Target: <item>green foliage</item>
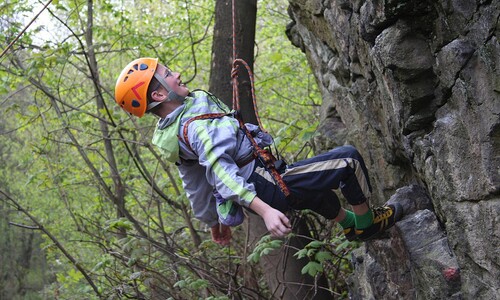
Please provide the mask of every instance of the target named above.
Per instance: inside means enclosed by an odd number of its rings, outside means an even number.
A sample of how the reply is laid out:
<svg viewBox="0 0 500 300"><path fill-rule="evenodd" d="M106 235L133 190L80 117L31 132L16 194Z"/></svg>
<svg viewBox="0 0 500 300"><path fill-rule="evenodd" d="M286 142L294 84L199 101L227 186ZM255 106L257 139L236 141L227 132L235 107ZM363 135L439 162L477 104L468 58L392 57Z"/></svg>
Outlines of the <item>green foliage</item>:
<svg viewBox="0 0 500 300"><path fill-rule="evenodd" d="M118 218L120 219L107 220L105 223L104 230L112 230L116 229L121 230L130 230L132 229L132 225L130 221L124 218Z"/></svg>
<svg viewBox="0 0 500 300"><path fill-rule="evenodd" d="M350 242L346 240L340 227L334 223L325 222L322 218L310 218L315 221L310 224L310 228L313 233L314 239L309 242L303 249L299 249L293 254L296 258L307 262L302 269L301 273L313 277L324 276L328 280L330 289L334 294L341 295L341 299L348 298L346 285L347 277L351 272L350 254L353 249L359 247L359 242ZM310 214L311 212L304 211L305 214Z"/></svg>
<svg viewBox="0 0 500 300"><path fill-rule="evenodd" d="M302 274L309 274L310 276L314 276L323 271L322 262L332 259L332 254L328 251L321 250L325 247L325 242L317 241L313 241L308 244L305 247L294 254L298 259L306 257L310 259L310 262L305 265L302 270L301 269Z"/></svg>
<svg viewBox="0 0 500 300"><path fill-rule="evenodd" d="M258 263L262 257L269 254L273 251L280 248L282 245L282 240L272 239L270 235L264 235L259 241L256 245L252 253L248 256L247 261L254 263Z"/></svg>
<svg viewBox="0 0 500 300"><path fill-rule="evenodd" d="M258 2L259 8L259 14L256 34L257 48L255 62L256 92L258 100L259 113L263 120L266 128L275 138L278 149L290 162L313 155L313 151L304 151L304 145L309 144L315 133L318 124L319 108L321 102L314 77L300 49L293 47L285 34L286 25L291 22L287 12L288 1L277 1L263 0Z"/></svg>
<svg viewBox="0 0 500 300"><path fill-rule="evenodd" d="M182 289L187 289L192 291L193 292L197 292L208 287L210 283L206 280L202 279L194 279L188 276L188 277L175 283L174 286L175 287Z"/></svg>

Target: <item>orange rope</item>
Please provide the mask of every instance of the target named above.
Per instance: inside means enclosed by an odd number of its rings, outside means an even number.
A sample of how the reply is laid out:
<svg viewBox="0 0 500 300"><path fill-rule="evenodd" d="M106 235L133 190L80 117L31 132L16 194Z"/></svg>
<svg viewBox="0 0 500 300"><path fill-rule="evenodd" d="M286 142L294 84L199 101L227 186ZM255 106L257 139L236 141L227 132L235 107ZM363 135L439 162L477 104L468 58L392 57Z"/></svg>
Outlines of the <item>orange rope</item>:
<svg viewBox="0 0 500 300"><path fill-rule="evenodd" d="M240 106L239 103L238 74L239 63L244 66L249 76L251 88L251 94L256 118L259 126L262 131L266 132L263 127L259 116L256 101L253 72L247 63L242 59L236 58L236 28L235 23L236 23L235 0L232 0L232 26L233 34L232 38L233 44L233 65L231 75L233 86L233 110L236 111L238 120L242 129L244 129L245 133L252 144L254 149L254 152L267 170L275 180L285 196L286 197L290 196L290 191L277 170L275 166L276 159L269 151L261 149L251 134L246 127L239 113Z"/></svg>
<svg viewBox="0 0 500 300"><path fill-rule="evenodd" d="M238 76L238 63L242 64L246 69L250 79L251 93L252 97L252 101L255 113L256 118L258 122L259 127L266 132L263 127L258 111L255 92L253 72L247 63L242 59L235 59L233 62L233 68L231 74L233 82L233 110L239 111L240 107L239 102Z"/></svg>
<svg viewBox="0 0 500 300"><path fill-rule="evenodd" d="M238 63L244 66L249 76L251 89L252 100L256 118L259 126L264 132L267 132L262 125L260 117L258 113L257 103L256 98L254 84L254 78L253 73L247 62L242 59L235 57L237 56L236 49L236 21L235 0L232 0L232 33L233 59L233 64L231 74L232 81L233 87L233 110L239 111L240 107L239 91L238 86Z"/></svg>

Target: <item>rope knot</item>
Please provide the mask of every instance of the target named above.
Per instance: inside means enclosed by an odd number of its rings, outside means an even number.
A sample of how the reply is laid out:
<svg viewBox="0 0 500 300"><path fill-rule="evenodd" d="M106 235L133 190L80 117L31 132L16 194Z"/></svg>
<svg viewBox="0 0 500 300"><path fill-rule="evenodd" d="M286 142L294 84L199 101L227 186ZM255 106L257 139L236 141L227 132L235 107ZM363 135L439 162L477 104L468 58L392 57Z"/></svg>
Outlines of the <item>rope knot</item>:
<svg viewBox="0 0 500 300"><path fill-rule="evenodd" d="M233 65L233 67L231 71L231 76L232 78L236 78L238 75L238 65Z"/></svg>

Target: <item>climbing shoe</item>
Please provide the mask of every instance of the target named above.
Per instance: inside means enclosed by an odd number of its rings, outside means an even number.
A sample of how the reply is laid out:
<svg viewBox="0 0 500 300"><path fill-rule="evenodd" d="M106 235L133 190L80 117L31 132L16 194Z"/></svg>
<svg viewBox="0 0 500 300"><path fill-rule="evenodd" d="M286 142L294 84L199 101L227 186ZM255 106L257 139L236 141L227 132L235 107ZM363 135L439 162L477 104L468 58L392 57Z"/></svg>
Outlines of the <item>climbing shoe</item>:
<svg viewBox="0 0 500 300"><path fill-rule="evenodd" d="M361 229L355 229L355 235L358 239L362 241L366 241L375 238L380 234L392 226L401 219L403 210L401 205L399 203L395 203L386 206L378 207L372 209L373 213L373 224L367 228Z"/></svg>
<svg viewBox="0 0 500 300"><path fill-rule="evenodd" d="M343 229L343 231L344 235L348 241L352 241L357 240L357 238L354 226Z"/></svg>

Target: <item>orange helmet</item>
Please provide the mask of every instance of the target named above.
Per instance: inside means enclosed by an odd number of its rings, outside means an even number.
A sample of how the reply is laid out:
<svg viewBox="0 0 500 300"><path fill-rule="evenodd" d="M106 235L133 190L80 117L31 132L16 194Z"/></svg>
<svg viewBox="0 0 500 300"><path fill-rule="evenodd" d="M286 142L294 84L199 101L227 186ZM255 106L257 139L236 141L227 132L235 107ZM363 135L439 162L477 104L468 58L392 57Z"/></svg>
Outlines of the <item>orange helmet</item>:
<svg viewBox="0 0 500 300"><path fill-rule="evenodd" d="M158 59L154 58L140 58L133 61L126 66L118 77L115 88L115 101L126 111L140 118L144 115L147 109L148 102L147 99L147 91L152 78L154 76L158 62Z"/></svg>

